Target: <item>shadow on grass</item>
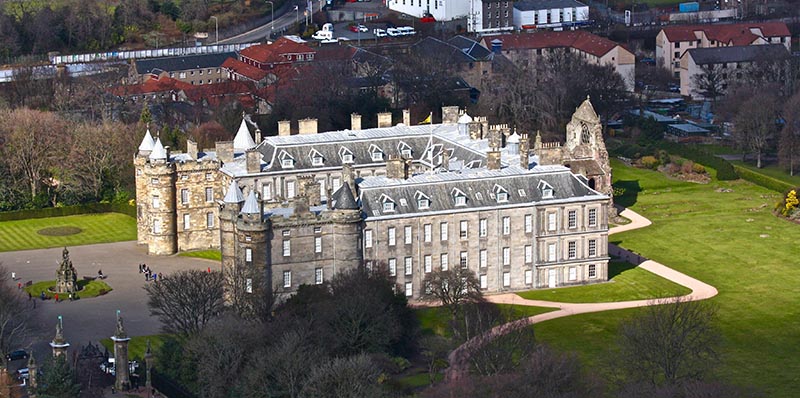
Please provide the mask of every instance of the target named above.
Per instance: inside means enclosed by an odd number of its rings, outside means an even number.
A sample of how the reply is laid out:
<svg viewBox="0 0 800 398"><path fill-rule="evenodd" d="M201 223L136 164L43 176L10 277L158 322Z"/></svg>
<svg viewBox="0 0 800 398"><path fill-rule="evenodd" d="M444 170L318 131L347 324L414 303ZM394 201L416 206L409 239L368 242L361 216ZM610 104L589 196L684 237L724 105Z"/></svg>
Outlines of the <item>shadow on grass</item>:
<svg viewBox="0 0 800 398"><path fill-rule="evenodd" d="M636 268L636 265L625 261L612 261L609 263L608 276L608 280L613 280L617 276L621 274L626 271Z"/></svg>
<svg viewBox="0 0 800 398"><path fill-rule="evenodd" d="M613 183L613 187L617 189L624 189L624 193L620 196L615 197L614 200L615 204L626 208L631 206L636 203L638 197L638 193L642 191L638 180L619 180Z"/></svg>

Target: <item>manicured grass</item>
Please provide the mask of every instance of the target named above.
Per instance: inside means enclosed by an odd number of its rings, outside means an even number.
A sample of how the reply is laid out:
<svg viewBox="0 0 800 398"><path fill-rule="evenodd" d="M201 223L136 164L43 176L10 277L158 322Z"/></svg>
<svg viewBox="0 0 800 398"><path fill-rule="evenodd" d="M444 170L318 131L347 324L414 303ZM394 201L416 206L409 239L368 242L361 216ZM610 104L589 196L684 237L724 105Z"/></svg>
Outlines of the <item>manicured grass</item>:
<svg viewBox="0 0 800 398"><path fill-rule="evenodd" d="M201 250L203 251L198 251L184 252L180 253L179 256L199 258L217 261L221 261L221 252L218 250Z"/></svg>
<svg viewBox="0 0 800 398"><path fill-rule="evenodd" d="M84 280L78 280L78 285L81 289L76 293L80 299L96 297L102 294L105 294L113 290L110 286L103 281L97 280L90 281ZM46 297L53 298L55 294L48 288L53 288L56 283L56 280L44 281L35 283L23 289L35 298L40 297L42 292L44 292ZM59 300L68 300L68 294L59 294Z"/></svg>
<svg viewBox="0 0 800 398"><path fill-rule="evenodd" d="M741 150L728 146L716 144L697 144L695 145L691 145L692 147L710 154L717 155L736 154L741 155Z"/></svg>
<svg viewBox="0 0 800 398"><path fill-rule="evenodd" d="M610 302L649 299L677 296L688 294L691 290L626 262L618 261L612 261L609 265L609 276L612 276L609 283L605 283L581 286L552 289L543 289L517 293L522 298L534 300L544 300L574 303L595 302Z"/></svg>
<svg viewBox="0 0 800 398"><path fill-rule="evenodd" d="M732 163L738 166L744 167L751 170L788 183L796 186L800 186L800 170L795 170L795 175L793 176L789 175L783 168L773 164L765 166L760 169L750 162L734 161Z"/></svg>
<svg viewBox="0 0 800 398"><path fill-rule="evenodd" d="M734 384L755 386L765 391L765 397L796 397L800 371L800 295L796 293L800 282L800 268L797 261L800 226L779 219L771 214L772 205L780 198L776 193L741 180L721 182L717 181L704 185L669 180L657 172L627 167L616 161L612 161L615 180L634 182L642 188L631 200L633 209L654 222L652 226L611 236L610 240L712 285L719 289L719 295L710 300L719 307L718 319L724 338L722 357L718 374L721 379ZM609 346L615 339L618 322L635 309L562 318L537 325L537 337L561 348L578 352L592 364L598 364ZM729 188L734 192L716 192L717 188Z"/></svg>
<svg viewBox="0 0 800 398"><path fill-rule="evenodd" d="M424 334L434 334L446 337L451 337L452 333L449 322L451 318L449 311L443 307L428 307L424 308L416 308L415 312L420 323L421 332ZM498 308L502 311L512 320L528 317L556 310L556 308L552 308L529 306L524 306L505 304L497 304Z"/></svg>
<svg viewBox="0 0 800 398"><path fill-rule="evenodd" d="M103 243L132 240L136 240L136 220L132 217L118 213L104 213L102 214L90 214L48 218L7 221L0 222L0 252L22 250ZM42 229L58 227L73 227L82 229L80 233L64 236L48 236L36 233Z"/></svg>
<svg viewBox="0 0 800 398"><path fill-rule="evenodd" d="M170 335L164 334L156 334L158 335L140 336L130 336L131 338L128 345L128 354L130 360L136 360L142 363L146 350L147 339L149 339L151 343L151 349L153 353L157 352L163 344L164 342ZM100 339L101 344L113 354L113 341L109 338Z"/></svg>
<svg viewBox="0 0 800 398"><path fill-rule="evenodd" d="M429 374L425 372L415 374L396 379L395 383L401 388L406 390L411 389L416 389L429 386L431 383ZM434 376L434 378L437 382L443 380L443 374L439 373Z"/></svg>

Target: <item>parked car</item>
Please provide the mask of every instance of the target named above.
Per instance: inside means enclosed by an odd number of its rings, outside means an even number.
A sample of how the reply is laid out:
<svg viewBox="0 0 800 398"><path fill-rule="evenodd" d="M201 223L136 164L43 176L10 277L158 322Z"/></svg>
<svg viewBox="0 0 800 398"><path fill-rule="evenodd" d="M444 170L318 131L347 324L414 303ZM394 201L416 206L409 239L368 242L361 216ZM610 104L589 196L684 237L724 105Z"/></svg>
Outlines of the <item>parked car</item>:
<svg viewBox="0 0 800 398"><path fill-rule="evenodd" d="M378 28L376 28L373 33L374 33L375 36L379 38L388 36L386 30Z"/></svg>
<svg viewBox="0 0 800 398"><path fill-rule="evenodd" d="M357 26L357 31L359 32L366 33L369 29L364 25L360 24L358 25Z"/></svg>
<svg viewBox="0 0 800 398"><path fill-rule="evenodd" d="M402 36L402 32L400 31L396 28L390 28L386 30L386 33L391 37L397 37Z"/></svg>
<svg viewBox="0 0 800 398"><path fill-rule="evenodd" d="M407 26L397 27L396 30L401 33L400 34L404 36L409 35L413 35L416 33L413 27Z"/></svg>
<svg viewBox="0 0 800 398"><path fill-rule="evenodd" d="M26 359L29 357L28 353L24 350L19 349L21 350L16 350L6 355L6 360L9 361L13 361L22 359Z"/></svg>

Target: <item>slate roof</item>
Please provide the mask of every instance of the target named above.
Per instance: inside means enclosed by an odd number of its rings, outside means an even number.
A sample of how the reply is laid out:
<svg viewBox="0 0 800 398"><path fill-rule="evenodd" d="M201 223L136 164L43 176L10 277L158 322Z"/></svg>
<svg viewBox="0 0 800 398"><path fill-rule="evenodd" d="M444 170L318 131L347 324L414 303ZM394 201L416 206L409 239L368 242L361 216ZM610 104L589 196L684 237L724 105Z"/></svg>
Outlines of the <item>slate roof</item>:
<svg viewBox="0 0 800 398"><path fill-rule="evenodd" d="M448 40L448 43L458 48L463 52L476 60L487 60L492 58L493 54L490 50L476 41L461 35L457 35Z"/></svg>
<svg viewBox="0 0 800 398"><path fill-rule="evenodd" d="M587 7L587 5L574 0L523 0L514 2L514 8L523 11L561 8L576 7Z"/></svg>
<svg viewBox="0 0 800 398"><path fill-rule="evenodd" d="M756 28L760 30L761 35L766 38L775 37L787 37L791 35L786 24L782 22L752 22L748 23L720 24L671 26L663 28L663 31L670 42L684 41L694 41L698 38L695 32L704 32L706 36L709 40L713 40L727 44L731 43L734 45L749 45L759 37L750 30Z"/></svg>
<svg viewBox="0 0 800 398"><path fill-rule="evenodd" d="M491 48L491 42L495 40L502 40L502 50L524 50L548 48L574 48L587 53L600 57L606 54L619 45L609 39L595 35L589 32L580 30L576 31L564 31L560 32L548 31L529 33L506 34L483 37L484 43Z"/></svg>
<svg viewBox="0 0 800 398"><path fill-rule="evenodd" d="M457 46L430 36L428 36L414 44L410 48L410 50L420 55L431 57L448 62L476 62L478 59L467 53Z"/></svg>
<svg viewBox="0 0 800 398"><path fill-rule="evenodd" d="M345 182L336 192L332 194L332 208L340 210L356 210L360 208L356 200L353 196L351 189L348 182Z"/></svg>
<svg viewBox="0 0 800 398"><path fill-rule="evenodd" d="M158 74L162 71L170 72L195 69L208 68L217 68L221 66L226 59L236 56L234 52L225 52L225 53L190 55L174 57L170 57L146 59L136 60L136 69L139 74L152 73Z"/></svg>
<svg viewBox="0 0 800 398"><path fill-rule="evenodd" d="M405 217L479 210L506 207L528 206L541 203L575 202L606 199L608 197L591 189L579 178L564 166L542 166L527 170L514 165L497 170L480 169L446 173L417 175L405 180L382 177L366 177L359 182L361 206L367 219ZM427 209L418 209L418 200L421 196L428 199L430 204ZM384 212L383 203L388 200L395 202L394 211ZM463 195L467 198L464 206L455 206L455 195ZM543 187L552 187L552 198L543 198ZM498 192L507 192L507 201L503 202L498 199Z"/></svg>
<svg viewBox="0 0 800 398"><path fill-rule="evenodd" d="M788 59L791 55L784 45L780 44L768 44L764 45L735 46L708 48L690 49L686 51L693 59L695 63L699 65L740 62L753 62L767 60L775 60Z"/></svg>

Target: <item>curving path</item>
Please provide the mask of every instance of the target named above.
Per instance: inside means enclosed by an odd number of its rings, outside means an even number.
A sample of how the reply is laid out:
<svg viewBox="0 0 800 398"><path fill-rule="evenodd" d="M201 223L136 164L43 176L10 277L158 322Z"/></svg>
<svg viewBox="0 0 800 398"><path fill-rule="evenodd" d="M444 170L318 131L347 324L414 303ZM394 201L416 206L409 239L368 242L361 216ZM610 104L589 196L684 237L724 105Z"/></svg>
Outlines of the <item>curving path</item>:
<svg viewBox="0 0 800 398"><path fill-rule="evenodd" d="M448 360L451 366L447 369L445 377L449 380L454 380L468 373L469 367L469 357L471 352L497 337L530 325L549 320L577 314L597 312L654 305L660 302L652 300L641 300L601 303L568 303L525 299L513 293L486 296L487 301L495 303L558 308L558 310L525 318L497 326L480 336L470 339L450 353ZM631 262L648 271L686 287L693 291L689 294L683 297L688 300L704 300L719 294L716 288L708 284L672 269L652 260L645 259L636 254L615 245L609 245L609 253L618 256ZM645 227L653 223L649 220L629 209L624 209L620 215L631 220L629 224L614 227L609 230L609 235Z"/></svg>

